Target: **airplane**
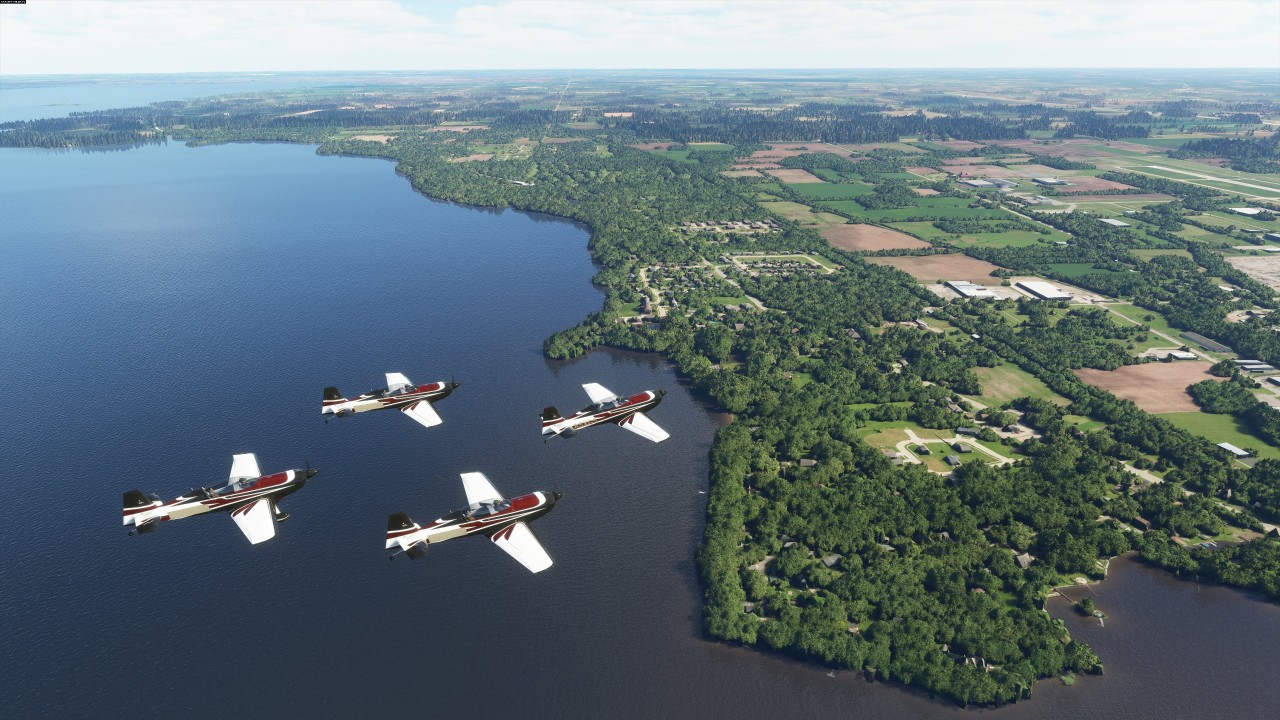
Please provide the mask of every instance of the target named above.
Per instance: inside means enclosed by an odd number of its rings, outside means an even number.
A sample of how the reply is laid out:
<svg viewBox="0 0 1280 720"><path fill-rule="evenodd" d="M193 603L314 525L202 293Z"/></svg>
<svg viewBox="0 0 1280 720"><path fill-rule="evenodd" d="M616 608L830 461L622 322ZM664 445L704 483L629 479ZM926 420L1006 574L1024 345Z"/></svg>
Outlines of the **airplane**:
<svg viewBox="0 0 1280 720"><path fill-rule="evenodd" d="M582 386L593 403L568 418L563 418L554 406L546 407L542 413L542 433L549 440L556 436L568 438L575 436L578 430L605 422L612 422L654 442L661 442L669 438L669 434L645 415L643 411L656 407L665 395L665 390L642 392L622 399L598 383L587 383Z"/></svg>
<svg viewBox="0 0 1280 720"><path fill-rule="evenodd" d="M471 535L483 535L535 574L550 567L553 563L527 523L549 512L563 495L558 492L535 492L508 500L503 498L482 472L461 473L468 507L450 513L424 526L417 524L404 512L389 515L385 549L399 548L388 559L402 553L415 560L426 556L429 545Z"/></svg>
<svg viewBox="0 0 1280 720"><path fill-rule="evenodd" d="M197 489L166 503L153 494L134 489L123 493L123 525L135 527L128 535L150 533L163 522L214 512L228 512L251 544L257 544L273 538L276 533L276 523L288 519L289 515L280 511L278 505L280 500L303 487L307 481L317 473L317 469L291 470L265 475L260 471L254 454L238 454L233 456L233 462L228 481L223 485Z"/></svg>
<svg viewBox="0 0 1280 720"><path fill-rule="evenodd" d="M344 398L336 387L326 387L323 396L322 415L332 414L339 418L355 413L392 408L401 410L404 414L426 427L432 427L442 424L442 420L431 405L431 401L443 399L461 385L456 382L437 382L415 386L402 373L386 373L387 387L371 390L352 399Z"/></svg>

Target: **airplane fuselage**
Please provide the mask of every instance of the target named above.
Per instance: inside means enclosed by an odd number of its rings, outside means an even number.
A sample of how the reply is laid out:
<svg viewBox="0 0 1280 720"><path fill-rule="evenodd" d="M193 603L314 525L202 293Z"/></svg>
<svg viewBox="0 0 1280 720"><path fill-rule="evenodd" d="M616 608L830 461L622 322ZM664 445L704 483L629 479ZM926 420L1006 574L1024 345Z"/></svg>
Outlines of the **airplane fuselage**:
<svg viewBox="0 0 1280 720"><path fill-rule="evenodd" d="M646 391L624 398L620 398L606 403L595 403L586 407L569 417L542 421L542 435L549 435L563 433L567 430L577 431L584 428L604 423L621 423L633 414L646 411L656 407L662 401L666 391Z"/></svg>
<svg viewBox="0 0 1280 720"><path fill-rule="evenodd" d="M480 503L453 512L417 529L410 527L397 530L389 530L387 536L388 543L412 535L414 542L421 541L432 544L470 535L482 535L488 537L499 537L513 525L519 522L528 522L548 513L556 504L557 494L538 491L526 495L499 501Z"/></svg>
<svg viewBox="0 0 1280 720"><path fill-rule="evenodd" d="M268 498L275 504L288 495L301 489L309 478L316 474L316 469L302 470L289 470L256 478L193 491L166 503L151 495L152 503L144 506L123 509L124 525L135 525L141 533L153 529L157 523L216 512L231 512L261 498Z"/></svg>
<svg viewBox="0 0 1280 720"><path fill-rule="evenodd" d="M321 414L332 414L338 417L343 417L350 414L393 408L398 409L423 401L437 401L450 395L457 386L454 382L435 382L408 388L392 393L382 390L371 391L354 398L333 400L324 400Z"/></svg>

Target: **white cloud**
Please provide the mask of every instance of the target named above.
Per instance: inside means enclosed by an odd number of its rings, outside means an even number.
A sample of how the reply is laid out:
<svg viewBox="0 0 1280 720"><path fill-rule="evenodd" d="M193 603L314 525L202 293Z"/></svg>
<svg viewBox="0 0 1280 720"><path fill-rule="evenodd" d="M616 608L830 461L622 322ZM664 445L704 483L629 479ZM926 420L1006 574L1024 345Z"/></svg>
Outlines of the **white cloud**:
<svg viewBox="0 0 1280 720"><path fill-rule="evenodd" d="M0 5L0 74L302 70L419 70L491 68L1122 67L1280 67L1280 3L1276 0L1223 0L1210 4L1180 0L914 0L850 2L617 2L492 0L447 4L404 4L387 0L316 0L130 1L32 0L26 5Z"/></svg>

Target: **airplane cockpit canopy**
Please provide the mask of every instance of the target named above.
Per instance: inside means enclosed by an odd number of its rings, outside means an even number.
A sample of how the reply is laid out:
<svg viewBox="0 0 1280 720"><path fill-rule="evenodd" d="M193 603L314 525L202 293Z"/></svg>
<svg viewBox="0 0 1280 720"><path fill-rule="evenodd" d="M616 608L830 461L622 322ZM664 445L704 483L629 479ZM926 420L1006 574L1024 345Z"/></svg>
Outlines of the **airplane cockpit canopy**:
<svg viewBox="0 0 1280 720"><path fill-rule="evenodd" d="M467 515L472 518L492 515L504 511L510 507L510 501L504 499L489 503L481 503L476 507L468 509Z"/></svg>

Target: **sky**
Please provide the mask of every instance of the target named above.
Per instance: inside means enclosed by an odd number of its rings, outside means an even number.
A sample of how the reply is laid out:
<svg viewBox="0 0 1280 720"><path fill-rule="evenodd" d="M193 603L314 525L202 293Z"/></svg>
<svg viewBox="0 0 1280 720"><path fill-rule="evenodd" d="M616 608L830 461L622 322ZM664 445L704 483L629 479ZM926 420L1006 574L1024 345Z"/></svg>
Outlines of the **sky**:
<svg viewBox="0 0 1280 720"><path fill-rule="evenodd" d="M25 4L0 4L0 75L108 73L425 70L561 68L575 69L746 68L1128 67L1280 67L1280 0L907 0L743 1L343 0L30 0Z"/></svg>

